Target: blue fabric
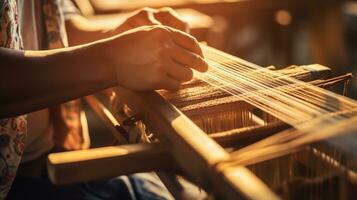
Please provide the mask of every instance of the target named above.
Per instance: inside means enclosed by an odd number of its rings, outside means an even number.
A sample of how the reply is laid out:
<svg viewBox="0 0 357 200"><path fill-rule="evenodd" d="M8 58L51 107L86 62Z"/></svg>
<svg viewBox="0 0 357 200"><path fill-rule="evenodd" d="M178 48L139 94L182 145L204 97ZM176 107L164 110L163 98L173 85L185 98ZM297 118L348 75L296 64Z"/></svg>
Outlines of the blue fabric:
<svg viewBox="0 0 357 200"><path fill-rule="evenodd" d="M129 176L129 178L130 182L136 194L137 199L140 200L162 200L173 199L172 195L169 192L157 176L152 173L140 173Z"/></svg>
<svg viewBox="0 0 357 200"><path fill-rule="evenodd" d="M123 176L105 180L60 186L53 186L47 178L16 178L8 195L7 199L12 200L30 200L34 199L39 200L43 199L50 200L105 200L154 200L173 199L167 190L155 175L151 173L144 173L140 174L136 174L129 176Z"/></svg>

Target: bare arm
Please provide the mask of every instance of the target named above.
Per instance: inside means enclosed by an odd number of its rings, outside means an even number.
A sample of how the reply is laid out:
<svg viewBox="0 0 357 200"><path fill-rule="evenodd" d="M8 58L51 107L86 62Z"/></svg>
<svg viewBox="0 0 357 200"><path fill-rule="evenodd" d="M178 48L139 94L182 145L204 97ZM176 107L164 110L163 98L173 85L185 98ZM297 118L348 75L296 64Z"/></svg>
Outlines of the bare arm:
<svg viewBox="0 0 357 200"><path fill-rule="evenodd" d="M115 85L115 76L114 69L104 66L105 62L98 58L99 54L95 52L96 50L95 44L85 46L81 46L73 48L45 51L22 51L0 48L0 64L1 68L0 79L0 118L8 117L30 112L56 104L80 97Z"/></svg>
<svg viewBox="0 0 357 200"><path fill-rule="evenodd" d="M103 89L117 85L136 90L168 89L175 90L179 88L181 82L190 80L193 76L191 68L200 71L206 71L208 66L202 58L202 53L198 43L194 38L180 31L164 26L144 26L113 37L80 46L70 48L46 51L19 51L0 48L0 64L1 68L0 79L0 118L16 116L97 92Z"/></svg>
<svg viewBox="0 0 357 200"><path fill-rule="evenodd" d="M151 25L165 25L185 32L189 31L187 23L180 19L178 15L173 9L169 8L154 9L150 8L143 8L143 9L126 14L122 14L116 15L105 16L105 23L98 23L98 21L94 21L80 15L74 15L66 20L66 28L70 47L73 46L87 43L117 35L123 32L140 26Z"/></svg>
<svg viewBox="0 0 357 200"><path fill-rule="evenodd" d="M107 38L123 32L123 31L117 19L109 20L105 23L101 24L92 22L92 21L82 16L78 15L75 15L69 19L67 19L65 23L67 32L69 45L72 46L89 43L97 40Z"/></svg>

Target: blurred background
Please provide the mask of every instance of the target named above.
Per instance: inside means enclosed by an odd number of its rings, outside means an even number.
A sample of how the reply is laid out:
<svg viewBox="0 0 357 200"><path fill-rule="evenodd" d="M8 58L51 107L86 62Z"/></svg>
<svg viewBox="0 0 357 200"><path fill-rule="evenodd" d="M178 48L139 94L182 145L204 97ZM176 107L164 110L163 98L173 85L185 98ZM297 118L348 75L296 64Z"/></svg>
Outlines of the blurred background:
<svg viewBox="0 0 357 200"><path fill-rule="evenodd" d="M333 68L334 75L340 75L348 72L357 73L357 1L339 0L72 0L83 14L89 19L103 24L109 19L124 20L126 14L143 7L151 7L158 8L167 6L176 9L189 23L192 28L192 34L200 40L208 43L209 45L262 66L274 66L278 68L286 67L290 65L301 65L317 63ZM350 82L348 96L357 99L357 77Z"/></svg>

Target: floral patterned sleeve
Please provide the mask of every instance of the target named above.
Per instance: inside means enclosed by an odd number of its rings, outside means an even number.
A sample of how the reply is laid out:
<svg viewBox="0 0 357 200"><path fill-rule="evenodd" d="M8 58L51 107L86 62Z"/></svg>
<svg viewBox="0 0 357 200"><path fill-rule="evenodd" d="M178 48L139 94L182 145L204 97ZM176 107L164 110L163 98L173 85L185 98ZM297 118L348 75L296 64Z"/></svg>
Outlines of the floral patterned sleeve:
<svg viewBox="0 0 357 200"><path fill-rule="evenodd" d="M26 116L15 117L17 118L4 119L0 119L0 199L4 199L10 188L13 180L15 177L18 166L19 165L24 148L24 144L25 140L27 127L26 124Z"/></svg>
<svg viewBox="0 0 357 200"><path fill-rule="evenodd" d="M8 192L14 179L24 148L24 144L27 131L27 126L26 115L17 117L4 119L0 119L0 199L5 199ZM21 49L23 47L18 24L17 19L18 19L17 12L16 4L16 0L0 0L0 47L3 47L15 49Z"/></svg>
<svg viewBox="0 0 357 200"><path fill-rule="evenodd" d="M24 150L25 139L27 134L27 126L26 115L15 117L14 118L0 119L0 199L5 199L6 196L16 175L17 170ZM48 45L48 49L62 48L68 46L64 23L64 20L80 13L70 0L41 0ZM0 0L0 47L22 50L23 46L19 28L16 0ZM72 124L77 125L69 128L69 130L80 130L80 124L72 121Z"/></svg>

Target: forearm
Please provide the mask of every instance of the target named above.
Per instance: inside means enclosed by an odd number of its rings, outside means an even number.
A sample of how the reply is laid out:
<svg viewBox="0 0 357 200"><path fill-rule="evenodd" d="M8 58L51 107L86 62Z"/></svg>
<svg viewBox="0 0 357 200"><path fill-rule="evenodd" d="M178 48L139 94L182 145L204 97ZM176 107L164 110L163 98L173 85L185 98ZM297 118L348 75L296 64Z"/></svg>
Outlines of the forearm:
<svg viewBox="0 0 357 200"><path fill-rule="evenodd" d="M66 28L68 37L69 45L72 46L84 44L88 43L113 36L121 32L119 27L120 23L119 23L118 19L110 20L106 20L106 23L95 23L79 15L73 17L70 19L66 20Z"/></svg>
<svg viewBox="0 0 357 200"><path fill-rule="evenodd" d="M0 48L0 63L2 70L0 77L0 92L1 96L0 103L0 118L8 117L30 112L96 92L115 85L115 74L113 69L103 65L104 63L99 61L97 57L96 48L82 47L73 48L48 51L18 51Z"/></svg>

